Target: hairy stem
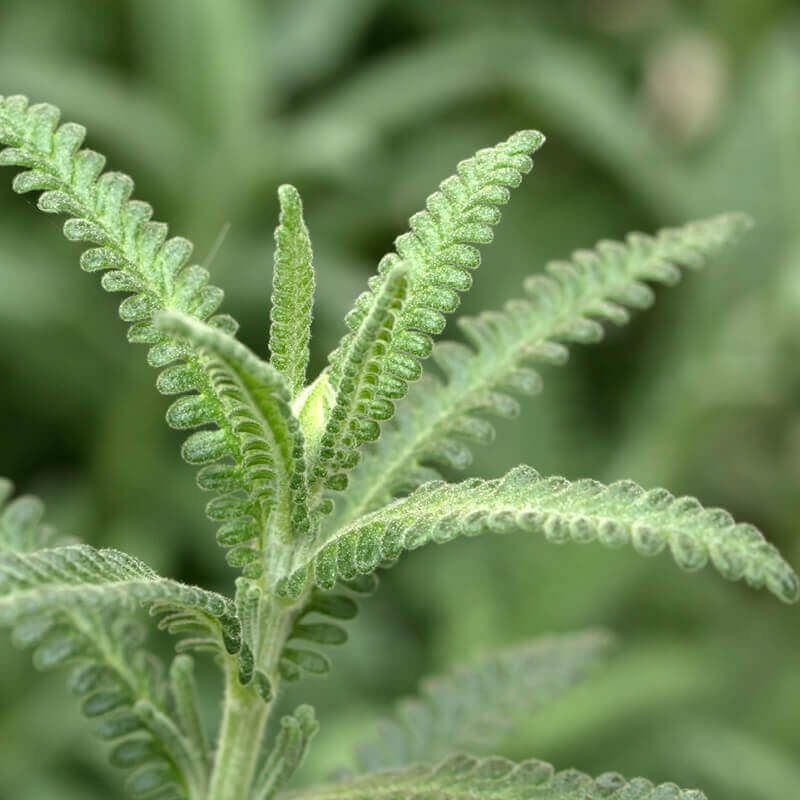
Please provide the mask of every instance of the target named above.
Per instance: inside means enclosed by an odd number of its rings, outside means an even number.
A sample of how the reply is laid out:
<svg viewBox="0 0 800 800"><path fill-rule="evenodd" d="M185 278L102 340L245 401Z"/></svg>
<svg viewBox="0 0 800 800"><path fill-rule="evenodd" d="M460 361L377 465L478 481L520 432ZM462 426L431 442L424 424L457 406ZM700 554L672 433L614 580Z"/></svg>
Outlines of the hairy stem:
<svg viewBox="0 0 800 800"><path fill-rule="evenodd" d="M266 724L273 707L280 677L278 667L282 651L296 614L296 607L285 607L267 598L263 612L259 651L256 655L256 664L269 678L273 691L273 700L265 703L251 684L243 687L239 682L236 659L225 659L225 692L222 721L218 741L218 745L207 800L245 800L249 795L259 756Z"/></svg>
<svg viewBox="0 0 800 800"><path fill-rule="evenodd" d="M272 704L264 703L250 686L244 687L239 684L237 666L231 660L226 667L226 683L223 716L215 762L209 789L208 800L243 800L248 796L256 766L264 730Z"/></svg>

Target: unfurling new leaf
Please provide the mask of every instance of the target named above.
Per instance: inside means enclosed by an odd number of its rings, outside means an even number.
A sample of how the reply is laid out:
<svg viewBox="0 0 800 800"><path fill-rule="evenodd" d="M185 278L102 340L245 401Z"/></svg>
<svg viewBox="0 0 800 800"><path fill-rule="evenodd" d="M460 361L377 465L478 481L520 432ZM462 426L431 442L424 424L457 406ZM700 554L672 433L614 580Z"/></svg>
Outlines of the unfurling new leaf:
<svg viewBox="0 0 800 800"><path fill-rule="evenodd" d="M309 356L309 344L314 292L314 276L310 237L303 218L302 202L296 188L290 185L282 185L278 191L281 209L279 224L275 232L276 249L274 263L270 337L269 346L272 364L282 375L293 396L298 395L305 383L306 368Z"/></svg>

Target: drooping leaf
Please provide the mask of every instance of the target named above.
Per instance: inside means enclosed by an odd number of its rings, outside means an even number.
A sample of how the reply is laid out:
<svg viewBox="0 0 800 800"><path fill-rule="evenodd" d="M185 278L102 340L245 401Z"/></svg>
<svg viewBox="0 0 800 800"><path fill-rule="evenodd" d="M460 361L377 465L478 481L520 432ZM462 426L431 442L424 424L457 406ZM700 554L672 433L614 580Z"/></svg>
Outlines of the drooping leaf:
<svg viewBox="0 0 800 800"><path fill-rule="evenodd" d="M606 773L595 778L571 769L556 773L550 764L534 759L517 764L504 758L494 757L481 760L465 755L450 757L435 768L421 765L371 774L329 785L280 795L281 800L409 800L533 800L598 800L707 800L700 790L684 790L673 784L655 784L641 777L627 781L617 773Z"/></svg>
<svg viewBox="0 0 800 800"><path fill-rule="evenodd" d="M730 514L720 509L705 509L694 497L675 497L663 488L646 491L631 481L620 481L607 486L592 480L569 481L560 477L545 478L529 467L516 467L500 480L469 479L456 485L433 480L408 496L355 521L314 551L297 550L297 569L304 574L312 570L316 584L328 589L338 577L349 578L374 571L378 566L396 560L403 552L431 542L444 543L458 536L472 536L487 532L505 533L518 530L544 535L549 542L601 543L612 548L630 544L642 555L655 556L668 547L679 566L694 571L711 562L723 576L732 580L742 579L755 588L765 586L783 602L796 602L800 596L800 580L783 558L753 525L735 522ZM294 583L288 575L282 584L286 592Z"/></svg>
<svg viewBox="0 0 800 800"><path fill-rule="evenodd" d="M16 626L24 619L41 615L58 615L69 607L88 612L120 608L133 611L139 604L162 609L195 615L198 623L218 636L221 649L224 637L239 635L232 602L221 595L159 576L148 567L130 555L111 549L95 549L87 545L72 545L26 553L4 553L0 558L0 624Z"/></svg>
<svg viewBox="0 0 800 800"><path fill-rule="evenodd" d="M0 515L0 624L12 626L12 641L19 647L34 647L33 664L40 669L70 666L69 688L81 701L81 712L93 722L99 722L98 736L112 744L110 760L113 765L131 770L125 782L132 796L183 797L196 800L203 795L208 746L194 747L192 737L180 731L170 716L169 694L160 660L142 647L144 631L131 615L143 603L155 613L168 613L163 626L178 633L201 630L203 639L183 640L183 647L209 646L217 653L238 648L238 632L231 602L219 595L162 578L139 561L121 552L74 545L33 551L35 546L60 540L52 529L41 523L42 505L36 498L22 497L3 505L9 493L3 492ZM3 479L0 491L11 486Z"/></svg>

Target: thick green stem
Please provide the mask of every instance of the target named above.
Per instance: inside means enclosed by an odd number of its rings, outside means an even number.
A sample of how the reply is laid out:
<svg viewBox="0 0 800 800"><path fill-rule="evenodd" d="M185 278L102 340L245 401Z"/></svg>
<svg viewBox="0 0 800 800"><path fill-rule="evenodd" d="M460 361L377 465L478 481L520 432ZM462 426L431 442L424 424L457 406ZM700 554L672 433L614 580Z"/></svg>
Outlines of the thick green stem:
<svg viewBox="0 0 800 800"><path fill-rule="evenodd" d="M238 668L235 657L226 660L225 672L226 680L223 714L215 760L207 800L248 800L266 726L275 699L266 704L251 684L243 686L239 683ZM297 605L287 608L267 598L262 613L259 650L256 654L256 664L268 677L272 686L273 694L277 693L279 678L278 664L283 647L297 613Z"/></svg>
<svg viewBox="0 0 800 800"><path fill-rule="evenodd" d="M264 703L251 686L244 687L239 684L237 666L231 659L226 669L226 684L223 716L214 768L209 789L208 800L246 800L253 778L261 745L264 730L272 704Z"/></svg>

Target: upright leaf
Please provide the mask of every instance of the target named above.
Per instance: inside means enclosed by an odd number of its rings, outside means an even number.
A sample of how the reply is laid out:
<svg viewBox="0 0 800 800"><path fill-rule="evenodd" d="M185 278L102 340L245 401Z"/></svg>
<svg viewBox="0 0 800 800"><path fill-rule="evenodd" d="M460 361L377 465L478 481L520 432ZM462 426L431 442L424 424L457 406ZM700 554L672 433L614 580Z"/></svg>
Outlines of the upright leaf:
<svg viewBox="0 0 800 800"><path fill-rule="evenodd" d="M293 396L297 395L305 384L305 376L309 355L308 345L310 336L314 290L314 275L310 237L303 216L302 203L298 191L292 185L283 185L277 189L281 208L279 224L275 232L276 249L274 262L270 336L269 345L272 364L282 375Z"/></svg>
<svg viewBox="0 0 800 800"><path fill-rule="evenodd" d="M55 543L57 535L52 527L43 523L44 506L39 498L31 496L23 496L11 499L13 492L13 484L5 478L0 478L0 559L6 553L29 553Z"/></svg>
<svg viewBox="0 0 800 800"><path fill-rule="evenodd" d="M167 753L189 788L190 796L199 797L204 793L208 778L207 756L205 752L199 751L193 746L193 742L182 732L177 724L166 712L161 710L148 700L138 700L133 707L134 712L142 722L144 726L160 744Z"/></svg>
<svg viewBox="0 0 800 800"><path fill-rule="evenodd" d="M339 377L334 402L321 437L317 457L313 463L313 477L330 489L342 490L348 485L345 471L354 467L360 457L358 449L364 442L376 440L380 433L380 421L389 418L394 410L393 402L385 396L383 379L391 368L387 363L399 312L405 299L408 286L408 270L402 265L396 265L382 285L369 312L363 318L354 336L350 338L341 360Z"/></svg>
<svg viewBox="0 0 800 800"><path fill-rule="evenodd" d="M307 534L310 527L307 505L306 465L302 432L289 404L290 395L280 373L231 336L185 315L163 312L157 316L155 323L159 329L188 342L208 358L207 369L216 393L225 407L230 429L236 438L244 481L238 488L244 488L247 494L244 498L229 496L223 503L217 502L210 515L226 522L218 535L224 544L238 545L228 556L246 567L245 575L257 578L263 568L262 555L267 545L268 532L273 530L280 541L290 543Z"/></svg>
<svg viewBox="0 0 800 800"><path fill-rule="evenodd" d="M226 416L226 408L215 393L204 356L153 325L152 315L161 309L180 312L232 334L238 324L228 315L214 315L224 296L219 288L208 285L209 273L202 267L188 264L193 247L189 241L181 237L167 238L167 225L151 221L153 210L148 204L132 199L133 181L124 173L103 172L105 157L89 149L80 149L86 134L84 127L69 122L59 125L59 110L48 104L30 105L23 96L0 97L0 145L9 145L0 152L0 165L20 166L26 170L16 176L13 185L16 192L43 191L37 206L45 212L69 214L63 230L68 240L98 245L82 253L80 264L88 272L104 271L101 283L106 291L127 293L119 308L122 319L129 323L128 340L150 345L147 358L151 366L164 369L157 379L158 390L167 395L197 392L190 397L181 397L168 409L167 420L172 427L187 430L213 424L219 429L195 431L187 438L181 453L190 464L206 465L197 480L202 487L224 495L209 505L211 516L231 513L230 493L249 490L237 441ZM223 537L223 545L242 535L238 530ZM246 568L249 555L233 561ZM213 463L233 458L235 465Z"/></svg>
<svg viewBox="0 0 800 800"><path fill-rule="evenodd" d="M201 713L199 696L194 677L194 661L189 654L177 654L173 660L169 672L170 686L175 707L175 714L182 732L188 741L190 750L199 756L204 764L203 775L207 779L208 762L211 752L209 741Z"/></svg>
<svg viewBox="0 0 800 800"><path fill-rule="evenodd" d="M282 789L301 764L319 727L312 706L301 705L290 715L284 716L281 720L281 727L272 749L254 782L252 792L253 800L270 800L278 790Z"/></svg>
<svg viewBox="0 0 800 800"><path fill-rule="evenodd" d="M432 348L431 336L442 332L446 323L444 314L452 313L459 304L458 292L469 290L472 280L470 272L480 265L480 255L473 243L490 243L493 237L492 226L500 221L499 207L510 199L509 187L517 187L533 163L529 155L542 145L544 138L538 131L520 131L501 144L478 151L475 156L460 163L456 174L441 183L440 189L426 200L426 210L411 216L411 231L397 238L395 243L396 251L388 254L379 263L377 275L370 279L369 290L361 295L345 321L354 333L343 339L342 345L330 356L332 381L336 384L341 376L342 362L351 339L375 304L384 283L397 265L403 261L409 271L408 293L399 314L394 338L388 350L385 370L379 382L379 393L395 400L406 395L408 381L419 379L421 371L419 360L429 357Z"/></svg>

